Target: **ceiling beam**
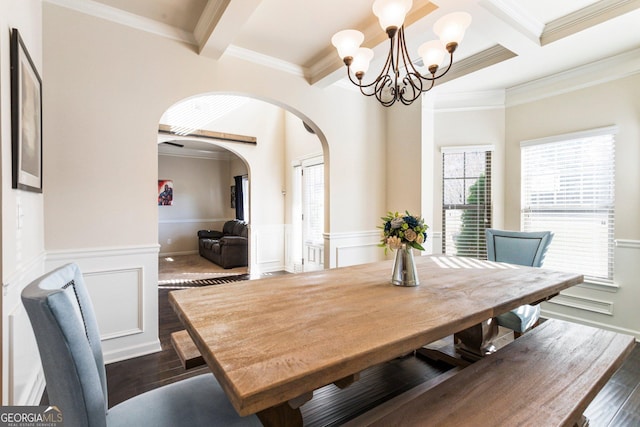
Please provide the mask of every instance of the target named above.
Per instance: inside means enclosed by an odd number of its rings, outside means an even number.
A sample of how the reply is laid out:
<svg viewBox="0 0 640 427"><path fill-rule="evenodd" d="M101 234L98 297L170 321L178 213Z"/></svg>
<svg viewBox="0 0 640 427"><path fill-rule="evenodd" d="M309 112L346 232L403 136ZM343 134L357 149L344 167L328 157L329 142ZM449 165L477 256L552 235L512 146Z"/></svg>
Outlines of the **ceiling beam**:
<svg viewBox="0 0 640 427"><path fill-rule="evenodd" d="M261 0L245 0L232 2L231 0L208 0L204 10L194 30L194 36L198 46L199 54L208 57L218 60L225 52L239 33L243 25L250 17L259 5Z"/></svg>

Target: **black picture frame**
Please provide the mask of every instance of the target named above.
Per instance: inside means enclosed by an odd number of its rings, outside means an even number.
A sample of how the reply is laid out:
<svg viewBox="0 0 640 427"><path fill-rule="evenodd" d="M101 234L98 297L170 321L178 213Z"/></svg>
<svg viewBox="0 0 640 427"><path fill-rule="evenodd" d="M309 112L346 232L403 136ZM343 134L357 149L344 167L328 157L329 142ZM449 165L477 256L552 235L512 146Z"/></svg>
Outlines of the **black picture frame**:
<svg viewBox="0 0 640 427"><path fill-rule="evenodd" d="M13 28L11 33L10 54L11 80L11 112L12 156L12 188L41 193L43 188L42 169L42 82L39 74L19 33L18 29Z"/></svg>

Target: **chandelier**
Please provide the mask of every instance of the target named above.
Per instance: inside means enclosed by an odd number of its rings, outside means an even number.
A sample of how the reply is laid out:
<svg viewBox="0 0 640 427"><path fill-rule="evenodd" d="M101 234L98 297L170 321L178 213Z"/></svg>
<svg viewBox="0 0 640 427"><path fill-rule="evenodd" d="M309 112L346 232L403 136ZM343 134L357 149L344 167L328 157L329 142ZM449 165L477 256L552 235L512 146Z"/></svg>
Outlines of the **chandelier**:
<svg viewBox="0 0 640 427"><path fill-rule="evenodd" d="M382 105L388 107L399 101L408 106L423 93L433 88L436 80L444 76L450 69L453 63L453 55L471 21L471 16L464 12L456 12L443 16L434 25L434 31L440 39L427 42L419 47L418 52L428 72L422 75L410 57L406 46L404 28L404 20L412 5L412 0L376 0L373 4L373 12L378 18L382 29L387 33L390 43L386 61L379 75L370 83L363 83L363 78L373 57L373 53L371 49L361 47L365 37L360 31L349 29L338 32L332 38L332 42L347 67L347 74L351 82L360 88L361 93L367 96L375 96ZM442 72L438 74L441 65L448 52L449 64Z"/></svg>

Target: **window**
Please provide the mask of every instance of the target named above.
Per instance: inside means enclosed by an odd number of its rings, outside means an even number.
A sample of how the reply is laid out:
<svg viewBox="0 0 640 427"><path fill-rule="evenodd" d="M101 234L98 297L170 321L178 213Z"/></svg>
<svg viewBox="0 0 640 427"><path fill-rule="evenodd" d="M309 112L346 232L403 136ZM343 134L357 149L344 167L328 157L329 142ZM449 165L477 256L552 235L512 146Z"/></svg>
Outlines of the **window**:
<svg viewBox="0 0 640 427"><path fill-rule="evenodd" d="M486 146L476 147L446 147L442 149L443 171L443 229L442 252L446 254L486 259L486 244L485 229L491 227L491 156L493 148Z"/></svg>
<svg viewBox="0 0 640 427"><path fill-rule="evenodd" d="M318 244L323 244L324 216L324 164L315 164L303 168L303 198L304 238L307 243Z"/></svg>
<svg viewBox="0 0 640 427"><path fill-rule="evenodd" d="M521 213L522 231L548 230L555 233L544 263L547 268L580 273L591 280L609 282L613 279L614 225L615 126L601 129L521 142L522 170L522 196Z"/></svg>

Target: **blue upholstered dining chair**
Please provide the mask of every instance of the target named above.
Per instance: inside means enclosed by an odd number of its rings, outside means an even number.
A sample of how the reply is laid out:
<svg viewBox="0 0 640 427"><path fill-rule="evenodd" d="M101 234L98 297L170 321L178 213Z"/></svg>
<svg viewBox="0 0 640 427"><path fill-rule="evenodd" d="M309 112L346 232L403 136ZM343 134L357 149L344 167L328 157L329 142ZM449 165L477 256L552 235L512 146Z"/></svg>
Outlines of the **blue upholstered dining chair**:
<svg viewBox="0 0 640 427"><path fill-rule="evenodd" d="M487 260L534 267L541 267L544 257L553 237L553 233L549 231L533 232L506 231L486 228ZM514 330L516 338L538 322L540 315L540 304L534 306L530 305L524 305L497 317L498 325Z"/></svg>
<svg viewBox="0 0 640 427"><path fill-rule="evenodd" d="M203 374L158 388L134 397L109 409L107 399L107 383L99 332L92 305L79 268L74 264L68 264L35 280L22 291L22 299L34 331L44 371L49 402L61 410L65 425L90 427L99 426L230 426L261 425L256 415L243 418L238 415L212 374Z"/></svg>

